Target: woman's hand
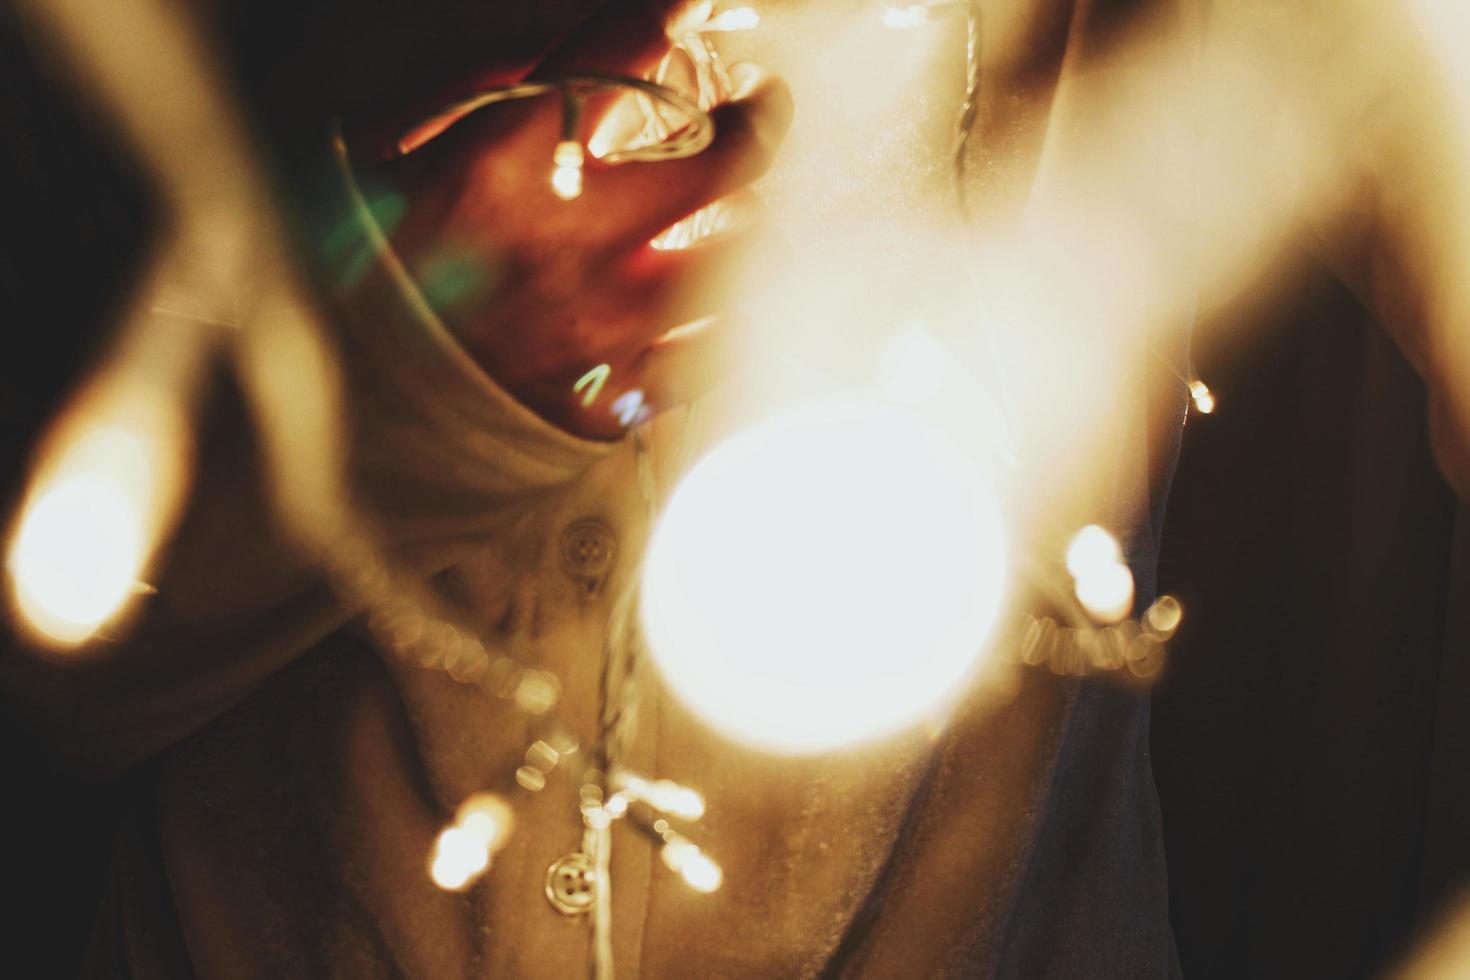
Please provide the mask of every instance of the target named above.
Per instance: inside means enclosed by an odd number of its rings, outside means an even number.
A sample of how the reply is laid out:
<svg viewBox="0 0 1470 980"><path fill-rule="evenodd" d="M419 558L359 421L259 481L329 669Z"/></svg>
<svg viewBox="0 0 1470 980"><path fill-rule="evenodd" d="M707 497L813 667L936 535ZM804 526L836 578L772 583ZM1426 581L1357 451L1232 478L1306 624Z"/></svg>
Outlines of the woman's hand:
<svg viewBox="0 0 1470 980"><path fill-rule="evenodd" d="M585 437L615 437L625 429L631 402L620 397L637 390L639 402L664 409L686 394L679 380L696 352L725 331L734 259L752 250L758 233L751 227L717 234L685 250L654 250L648 242L678 220L719 198L738 192L766 170L793 114L785 86L751 66L733 66L734 91L731 100L711 111L717 129L713 144L695 156L677 160L609 164L587 157L581 196L560 200L550 183L553 149L560 138L561 104L556 94L488 106L466 117L406 156L383 162L370 177L390 184L408 203L389 238L428 298L481 365L507 390L552 423ZM529 77L590 71L643 77L668 50L666 2L606 8L532 70ZM594 385L573 386L601 364L608 367L605 382ZM672 329L710 317L709 323L676 339L663 339ZM589 103L584 137L596 127L595 103Z"/></svg>

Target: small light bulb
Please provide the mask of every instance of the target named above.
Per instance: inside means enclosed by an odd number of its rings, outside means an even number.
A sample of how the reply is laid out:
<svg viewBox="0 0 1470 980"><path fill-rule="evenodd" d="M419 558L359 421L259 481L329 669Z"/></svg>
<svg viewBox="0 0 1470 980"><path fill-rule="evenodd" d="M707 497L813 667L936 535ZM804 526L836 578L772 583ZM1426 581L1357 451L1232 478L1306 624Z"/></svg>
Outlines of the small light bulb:
<svg viewBox="0 0 1470 980"><path fill-rule="evenodd" d="M1101 623L1116 623L1126 618L1131 611L1134 595L1134 581L1130 570L1122 562L1091 569L1075 580L1075 593L1079 602L1094 619Z"/></svg>
<svg viewBox="0 0 1470 980"><path fill-rule="evenodd" d="M140 592L137 581L174 516L185 481L188 422L181 405L166 394L125 385L88 394L50 442L42 469L34 478L4 557L11 595L20 619L37 640L53 648L77 647L91 639L105 625L119 617Z"/></svg>
<svg viewBox="0 0 1470 980"><path fill-rule="evenodd" d="M705 810L704 800L698 792L669 780L660 780L654 783L641 786L640 796L650 805L661 812L683 820L696 821L703 817Z"/></svg>
<svg viewBox="0 0 1470 980"><path fill-rule="evenodd" d="M1123 561L1122 551L1115 537L1100 526L1088 525L1077 532L1067 550L1066 565L1074 580L1074 589L1078 600L1090 615L1099 622L1110 623L1122 621L1131 611L1134 594L1134 584L1131 572Z"/></svg>
<svg viewBox="0 0 1470 980"><path fill-rule="evenodd" d="M1116 539L1105 529L1097 525L1088 525L1079 530L1070 543L1066 555L1066 565L1071 575L1076 579L1081 579L1096 571L1105 571L1110 566L1119 564L1122 559L1121 549Z"/></svg>
<svg viewBox="0 0 1470 980"><path fill-rule="evenodd" d="M661 858L668 868L678 874L695 890L706 893L716 891L722 883L723 877L721 868L689 840L676 836L665 844L660 853Z"/></svg>
<svg viewBox="0 0 1470 980"><path fill-rule="evenodd" d="M483 843L488 850L495 851L509 835L514 825L514 816L510 806L498 796L486 793L478 793L469 797L460 807L456 815L455 826L467 832Z"/></svg>
<svg viewBox="0 0 1470 980"><path fill-rule="evenodd" d="M459 891L465 888L481 875L488 866L490 858L490 849L476 835L461 827L452 826L443 830L436 840L429 870L430 876L437 886L448 891Z"/></svg>
<svg viewBox="0 0 1470 980"><path fill-rule="evenodd" d="M719 889L723 880L722 870L711 858L697 851L686 860L680 872L681 876L690 887L702 893L711 893Z"/></svg>
<svg viewBox="0 0 1470 980"><path fill-rule="evenodd" d="M1196 408L1201 414L1212 414L1216 404L1215 398L1211 390L1202 380L1195 379L1189 382L1189 392Z"/></svg>
<svg viewBox="0 0 1470 980"><path fill-rule="evenodd" d="M584 151L580 143L574 140L563 140L557 144L553 157L554 168L551 177L552 189L561 200L570 201L580 196L583 190L583 177Z"/></svg>
<svg viewBox="0 0 1470 980"><path fill-rule="evenodd" d="M684 865L692 854L698 851L697 847L691 842L681 837L676 837L667 842L660 852L661 859L668 868L676 873L681 873Z"/></svg>

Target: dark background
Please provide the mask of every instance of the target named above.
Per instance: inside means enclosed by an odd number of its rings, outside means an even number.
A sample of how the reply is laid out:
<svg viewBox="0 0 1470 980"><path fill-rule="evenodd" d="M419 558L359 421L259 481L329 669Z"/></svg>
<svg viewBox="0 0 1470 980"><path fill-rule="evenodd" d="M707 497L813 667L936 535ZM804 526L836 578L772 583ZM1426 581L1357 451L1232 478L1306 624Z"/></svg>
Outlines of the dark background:
<svg viewBox="0 0 1470 980"><path fill-rule="evenodd" d="M1280 279L1268 297L1229 311L1197 335L1196 362L1220 398L1217 413L1188 425L1161 553L1160 587L1182 597L1187 621L1154 699L1153 750L1164 820L1174 927L1186 977L1361 977L1381 972L1470 880L1470 519L1436 473L1426 439L1423 385L1352 296L1310 261L1286 254Z"/></svg>
<svg viewBox="0 0 1470 980"><path fill-rule="evenodd" d="M1198 335L1196 361L1220 399L1219 411L1188 426L1162 553L1161 587L1182 597L1188 616L1155 699L1154 757L1166 827L1174 925L1187 977L1364 977L1378 974L1406 949L1470 874L1470 519L1435 474L1425 438L1422 386L1351 296L1306 258L1288 253L1266 295L1226 311ZM121 162L98 149L95 125L60 95L54 66L31 60L6 9L0 15L0 186L5 196L0 238L0 502L12 513L30 445L69 383L89 358L149 231L146 193ZM82 955L127 784L87 782L30 740L4 705L0 733L5 973L29 977L72 976Z"/></svg>

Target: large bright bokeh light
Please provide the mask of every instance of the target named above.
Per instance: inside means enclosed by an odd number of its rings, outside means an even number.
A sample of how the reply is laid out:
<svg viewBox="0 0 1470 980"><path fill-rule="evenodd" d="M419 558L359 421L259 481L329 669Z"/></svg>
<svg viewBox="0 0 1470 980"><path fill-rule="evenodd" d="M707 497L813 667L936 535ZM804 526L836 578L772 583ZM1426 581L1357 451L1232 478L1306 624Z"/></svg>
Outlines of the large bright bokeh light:
<svg viewBox="0 0 1470 980"><path fill-rule="evenodd" d="M942 711L964 688L976 670L1002 603L1007 547L999 505L980 469L944 432L915 412L887 404L841 401L794 410L731 437L700 460L674 491L646 553L641 614L651 655L672 692L709 725L743 744L779 753L817 753L890 735Z"/></svg>
<svg viewBox="0 0 1470 980"><path fill-rule="evenodd" d="M189 429L183 403L167 392L131 377L91 387L80 395L49 435L7 542L5 568L15 621L33 642L56 650L82 647L106 626L121 626L133 599L149 590L140 580L159 543L173 523L186 490Z"/></svg>
<svg viewBox="0 0 1470 980"><path fill-rule="evenodd" d="M16 605L27 623L52 645L74 646L87 640L122 608L136 588L138 577L149 552L155 485L154 458L145 436L124 426L99 425L86 431L69 446L56 468L33 489L10 546L7 563Z"/></svg>

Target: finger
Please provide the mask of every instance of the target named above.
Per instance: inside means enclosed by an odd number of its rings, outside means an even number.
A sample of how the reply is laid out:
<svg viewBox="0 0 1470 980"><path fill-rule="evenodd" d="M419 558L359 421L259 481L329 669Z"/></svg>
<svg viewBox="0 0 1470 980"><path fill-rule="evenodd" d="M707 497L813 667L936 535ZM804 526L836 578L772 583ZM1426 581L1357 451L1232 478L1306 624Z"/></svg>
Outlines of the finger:
<svg viewBox="0 0 1470 980"><path fill-rule="evenodd" d="M631 367L629 374L641 383L642 398L652 414L688 404L729 380L741 370L750 355L748 323L742 314L733 312L719 315L685 327L650 347Z"/></svg>
<svg viewBox="0 0 1470 980"><path fill-rule="evenodd" d="M701 153L679 160L606 164L590 160L585 179L588 200L619 200L619 212L626 216L626 236L639 242L648 240L668 226L714 200L738 190L761 176L768 168L792 118L793 107L789 89L776 77L752 68L742 73L750 81L740 96L710 112L716 129L713 143Z"/></svg>
<svg viewBox="0 0 1470 980"><path fill-rule="evenodd" d="M408 153L429 141L460 119L464 113L439 113L434 111L489 88L559 73L588 71L642 76L650 72L671 46L665 25L682 17L689 4L680 0L640 0L634 4L609 3L549 49L522 61L481 65L394 112L372 122L355 126L353 144L360 147L365 159L385 159L400 153Z"/></svg>
<svg viewBox="0 0 1470 980"><path fill-rule="evenodd" d="M531 78L543 78L550 75L581 72L595 72L643 77L652 70L671 47L668 28L671 18L677 19L687 4L681 0L637 0L632 3L609 3L547 56L532 73Z"/></svg>
<svg viewBox="0 0 1470 980"><path fill-rule="evenodd" d="M645 336L631 339L647 344L656 340L667 330L710 315L733 306L755 284L762 282L778 269L786 250L783 243L764 229L749 228L742 231L724 233L684 249L669 252L646 248L625 263L626 272L615 281L621 282L624 305L645 311Z"/></svg>

